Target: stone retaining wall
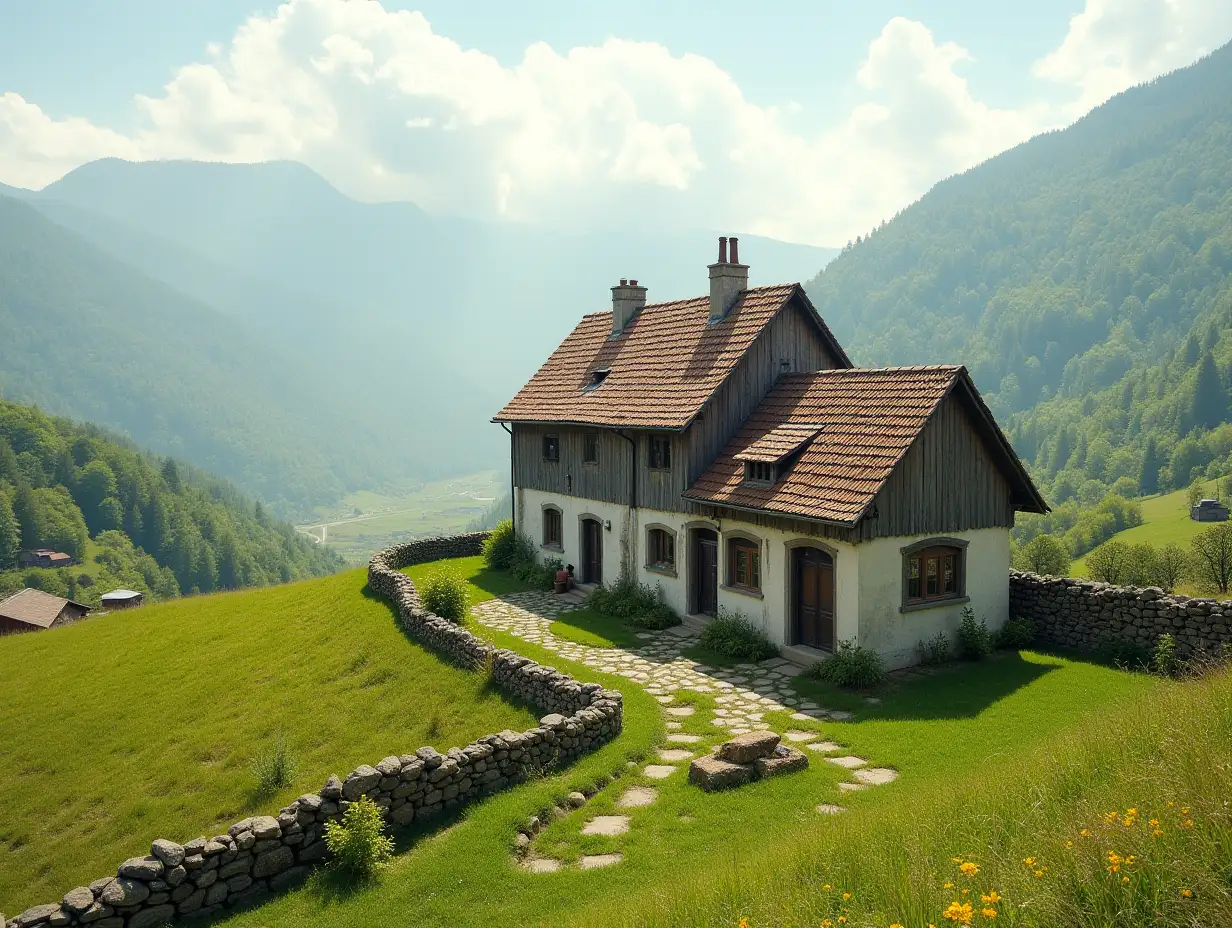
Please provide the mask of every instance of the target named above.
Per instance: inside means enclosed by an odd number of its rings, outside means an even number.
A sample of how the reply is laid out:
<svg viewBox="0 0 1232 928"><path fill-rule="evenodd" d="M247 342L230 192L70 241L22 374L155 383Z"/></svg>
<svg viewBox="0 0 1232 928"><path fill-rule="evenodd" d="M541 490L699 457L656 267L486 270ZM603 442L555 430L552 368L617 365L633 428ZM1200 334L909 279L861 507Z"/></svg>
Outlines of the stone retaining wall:
<svg viewBox="0 0 1232 928"><path fill-rule="evenodd" d="M1178 654L1184 659L1200 652L1216 654L1224 644L1232 647L1232 602L1165 594L1158 588L1121 587L1089 580L1049 577L1026 572L1010 571L1010 615L1034 620L1038 642L1076 651L1097 652L1124 643L1151 650L1161 634L1170 633L1176 641Z"/></svg>
<svg viewBox="0 0 1232 928"><path fill-rule="evenodd" d="M414 541L375 554L369 563L368 586L395 605L399 621L409 634L451 661L487 672L504 692L548 713L535 728L523 732L503 731L441 754L430 746L361 766L343 778L331 776L319 792L304 795L274 816L249 817L231 826L225 834L178 843L160 839L153 842L150 855L126 860L114 875L72 890L59 902L36 906L8 921L6 928L89 925L93 928L155 928L171 920L209 918L225 910L255 904L303 879L328 854L323 837L325 823L338 820L352 802L370 796L395 825L424 821L525 780L530 772L573 759L616 737L622 726L622 694L584 683L507 650L495 648L463 628L425 611L411 580L400 568L437 559L478 554L486 532Z"/></svg>

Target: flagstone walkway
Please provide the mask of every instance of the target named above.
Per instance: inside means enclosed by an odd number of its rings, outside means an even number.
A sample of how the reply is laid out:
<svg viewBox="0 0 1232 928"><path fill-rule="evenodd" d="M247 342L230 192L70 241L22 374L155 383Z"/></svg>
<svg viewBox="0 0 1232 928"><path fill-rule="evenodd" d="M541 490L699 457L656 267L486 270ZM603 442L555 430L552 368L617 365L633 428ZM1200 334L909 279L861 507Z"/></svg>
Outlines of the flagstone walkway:
<svg viewBox="0 0 1232 928"><path fill-rule="evenodd" d="M583 645L554 635L549 627L564 612L577 607L575 602L563 602L550 593L523 592L484 602L472 608L472 616L484 625L534 643L565 658L606 673L626 677L657 698L663 706L671 747L661 749L642 771L648 778L661 780L672 776L697 754L688 748L706 739L681 732L682 719L694 715L696 707L679 703L674 693L689 691L711 695L715 702L711 722L733 736L764 728L764 716L769 712L788 711L794 721L847 721L853 717L849 711L826 708L802 697L791 687L791 679L803 670L780 658L726 668L713 667L684 657L682 652L697 643L697 634L682 625L665 631L637 632L641 645L631 649ZM785 741L799 743L852 773L852 780L839 783L840 791L853 791L892 781L898 774L891 768L870 768L862 758L842 754L843 746L814 732L790 730L782 734ZM652 788L636 787L627 791L618 806L650 805L658 796ZM561 862L531 856L521 864L532 872L556 872ZM580 864L586 869L619 863L619 854L585 858ZM822 815L844 811L842 806L825 803L816 807ZM613 823L596 819L585 828L613 828Z"/></svg>

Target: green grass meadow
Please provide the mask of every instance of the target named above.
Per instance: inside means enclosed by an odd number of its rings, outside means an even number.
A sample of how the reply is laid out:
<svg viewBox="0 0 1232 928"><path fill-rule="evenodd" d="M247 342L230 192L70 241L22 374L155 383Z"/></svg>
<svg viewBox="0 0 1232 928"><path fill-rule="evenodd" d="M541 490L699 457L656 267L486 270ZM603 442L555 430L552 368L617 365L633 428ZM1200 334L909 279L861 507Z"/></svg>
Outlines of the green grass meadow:
<svg viewBox="0 0 1232 928"><path fill-rule="evenodd" d="M797 677L799 693L856 713L852 722L799 721L780 711L766 715L767 728L808 730L900 775L896 783L840 794L847 772L811 753L809 770L713 795L688 785L685 762L667 780L647 780L641 769L667 744L663 710L641 687L471 622L477 634L582 679L618 689L626 696L623 734L577 762L474 805L451 820L397 833L395 860L371 882L350 882L320 870L298 889L223 921L236 928L402 924L598 926L813 926L942 926L946 905L974 900L970 925L1193 928L1232 923L1227 876L1232 872L1231 775L1225 747L1232 737L1232 682L1220 674L1184 684L1024 650L891 682L877 691L878 703ZM9 765L19 773L0 825L0 904L10 913L105 873L156 836L190 837L319 785L327 774L425 743L445 747L493 730L530 725L531 714L481 692L476 677L441 663L397 632L388 606L365 595L361 572L291 586L177 602L55 632L0 640L0 670L19 679L17 711L5 713L0 743L18 746ZM300 759L300 779L284 795L255 798L248 761L281 730ZM473 603L520 588L508 577L467 558L408 569L415 579L444 568L467 578ZM634 633L584 609L560 615L554 632L604 648ZM547 821L530 850L566 863L558 873L535 874L520 868L513 852L517 830L533 814ZM676 701L696 706L678 731L702 737L700 752L726 737L710 720L714 696L682 691ZM630 832L614 837L581 835L591 816L628 813ZM659 798L650 806L618 810L616 800L630 786L653 786ZM585 872L576 865L582 854L624 854L617 865ZM583 808L564 812L565 796L576 788L595 795ZM995 918L982 915L980 896L996 891ZM842 803L845 813L820 816L817 803ZM1105 871L1110 851L1134 862ZM976 863L979 873L964 877L959 862Z"/></svg>
<svg viewBox="0 0 1232 928"><path fill-rule="evenodd" d="M126 857L144 854L157 836L181 840L217 832L245 815L275 810L297 795L320 787L331 772L343 775L358 765L430 744L443 750L492 731L533 726L535 715L482 691L474 675L446 664L401 634L386 603L366 595L364 570L279 587L180 600L89 620L64 629L0 638L0 674L5 690L0 725L6 792L0 823L0 911L12 914L108 874ZM250 764L282 734L299 763L294 785L273 795L257 794Z"/></svg>

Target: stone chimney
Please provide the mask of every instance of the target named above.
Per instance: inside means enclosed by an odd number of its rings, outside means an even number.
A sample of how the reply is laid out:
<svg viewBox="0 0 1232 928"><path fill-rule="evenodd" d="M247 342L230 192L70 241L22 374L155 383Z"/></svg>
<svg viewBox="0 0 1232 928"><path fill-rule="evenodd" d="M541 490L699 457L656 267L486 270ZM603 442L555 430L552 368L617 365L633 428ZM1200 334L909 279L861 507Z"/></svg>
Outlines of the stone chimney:
<svg viewBox="0 0 1232 928"><path fill-rule="evenodd" d="M709 265L710 289L710 310L709 321L713 323L722 320L734 304L742 291L748 287L748 265L739 264L738 253L738 238L719 237L719 254L717 263ZM727 259L730 244L730 261Z"/></svg>
<svg viewBox="0 0 1232 928"><path fill-rule="evenodd" d="M631 280L621 279L618 285L611 288L613 304L612 327L611 336L620 335L632 320L636 313L642 309L646 302L647 287L638 285L638 280Z"/></svg>

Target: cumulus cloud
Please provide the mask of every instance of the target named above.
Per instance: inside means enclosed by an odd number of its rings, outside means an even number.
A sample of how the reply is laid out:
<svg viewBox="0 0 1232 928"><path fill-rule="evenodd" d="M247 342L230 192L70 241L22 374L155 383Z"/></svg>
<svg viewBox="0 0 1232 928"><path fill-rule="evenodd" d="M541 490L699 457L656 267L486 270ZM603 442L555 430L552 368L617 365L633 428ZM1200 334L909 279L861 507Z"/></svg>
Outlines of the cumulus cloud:
<svg viewBox="0 0 1232 928"><path fill-rule="evenodd" d="M55 121L13 93L0 99L0 180L39 187L84 160L104 156L240 161L294 159L309 164L345 192L369 200L409 199L438 212L576 226L635 222L729 228L820 244L840 243L909 203L940 178L971 166L1139 80L1190 60L1210 36L1232 32L1226 0L1089 0L1061 45L1034 67L1036 76L1065 86L1074 98L1063 106L1035 103L1002 110L977 99L961 72L972 56L963 47L936 38L924 24L901 17L890 20L871 43L855 78L858 101L840 122L812 134L800 132L793 108L757 106L716 62L654 43L618 39L562 52L536 43L513 66L438 34L419 12L387 11L376 0L290 0L271 14L251 16L225 46L208 48L208 61L181 67L159 94L136 97L143 127L130 138L78 119Z"/></svg>

